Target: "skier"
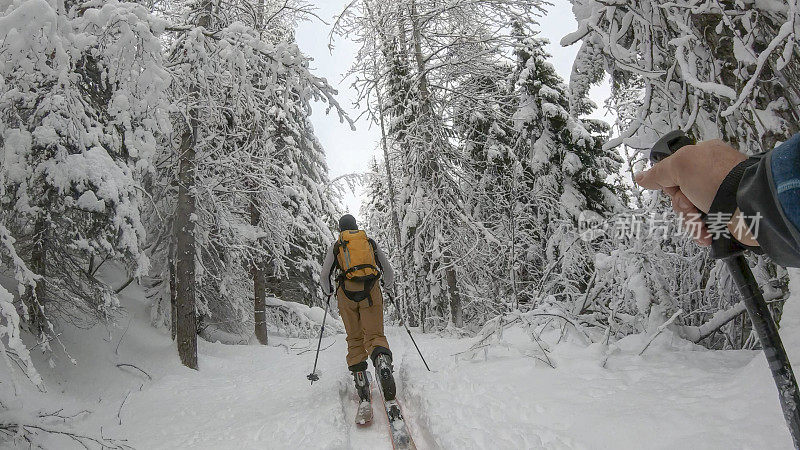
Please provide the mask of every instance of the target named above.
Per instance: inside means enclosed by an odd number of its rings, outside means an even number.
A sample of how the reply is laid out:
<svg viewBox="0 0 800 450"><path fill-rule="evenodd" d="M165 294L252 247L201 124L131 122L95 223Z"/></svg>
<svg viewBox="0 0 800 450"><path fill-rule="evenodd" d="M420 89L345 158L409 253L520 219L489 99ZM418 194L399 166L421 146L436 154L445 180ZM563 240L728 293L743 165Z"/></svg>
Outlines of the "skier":
<svg viewBox="0 0 800 450"><path fill-rule="evenodd" d="M339 221L339 238L330 247L323 262L320 279L323 290L328 296L332 295L331 276L336 268L336 292L340 314L344 323L347 335L348 351L346 360L355 382L357 392L362 403L370 401L370 388L366 374L367 366L367 356L371 358L386 401L395 399L396 388L393 376L392 355L384 332L383 315L383 299L378 280L382 279L387 290L393 286L394 274L389 261L386 256L372 239L368 238L363 230L359 230L355 218L347 213Z"/></svg>
<svg viewBox="0 0 800 450"><path fill-rule="evenodd" d="M726 226L734 238L755 252L768 254L777 264L790 267L800 267L800 133L768 152L749 158L721 140L706 141L684 147L646 171L636 175L635 181L644 188L661 190L671 197L674 211L683 214L685 222L699 221L698 212L703 211L720 218L731 219L726 223L712 225L718 228ZM712 242L706 225L699 223L704 232L696 241L706 247ZM749 230L758 231L756 237Z"/></svg>

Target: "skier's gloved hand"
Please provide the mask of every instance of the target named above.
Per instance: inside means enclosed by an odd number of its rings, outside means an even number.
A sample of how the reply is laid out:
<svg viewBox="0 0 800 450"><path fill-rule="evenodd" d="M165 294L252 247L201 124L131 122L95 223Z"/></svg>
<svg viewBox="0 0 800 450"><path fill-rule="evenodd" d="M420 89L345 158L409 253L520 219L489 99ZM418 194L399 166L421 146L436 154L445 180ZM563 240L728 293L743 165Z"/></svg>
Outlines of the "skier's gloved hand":
<svg viewBox="0 0 800 450"><path fill-rule="evenodd" d="M695 241L702 246L709 246L712 240L705 225L699 217L699 212L708 212L717 192L728 174L740 163L746 160L746 156L721 140L711 140L683 147L648 170L635 175L635 182L646 189L660 189L671 198L674 211L681 215L682 219L687 227L699 227L702 231ZM747 245L754 246L759 245L747 231L748 227L736 226L740 221L744 220L738 208L734 216L728 224L728 228L736 239Z"/></svg>

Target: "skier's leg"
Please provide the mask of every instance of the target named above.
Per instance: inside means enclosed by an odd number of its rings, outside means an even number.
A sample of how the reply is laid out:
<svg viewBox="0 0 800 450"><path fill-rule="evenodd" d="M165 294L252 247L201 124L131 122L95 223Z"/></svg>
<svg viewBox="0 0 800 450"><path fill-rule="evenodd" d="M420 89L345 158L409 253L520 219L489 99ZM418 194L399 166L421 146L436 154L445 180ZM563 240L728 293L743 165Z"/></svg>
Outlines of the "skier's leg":
<svg viewBox="0 0 800 450"><path fill-rule="evenodd" d="M372 305L363 300L360 306L361 318L364 329L364 337L366 350L370 353L384 396L385 400L394 400L396 392L396 387L392 372L392 355L384 332L383 311L383 299L379 284L376 282L370 294L372 301Z"/></svg>
<svg viewBox="0 0 800 450"><path fill-rule="evenodd" d="M347 335L346 340L348 344L348 348L347 361L349 368L353 375L356 389L361 402L370 402L370 391L368 379L366 374L367 366L367 355L364 345L364 336L358 303L349 300L340 289L337 292L337 296L340 314L344 323Z"/></svg>
<svg viewBox="0 0 800 450"><path fill-rule="evenodd" d="M344 324L347 336L348 351L346 359L349 367L366 361L368 355L364 347L364 335L362 321L358 303L347 298L344 294L341 289L337 289L337 296L340 315Z"/></svg>
<svg viewBox="0 0 800 450"><path fill-rule="evenodd" d="M383 300L381 290L377 281L370 292L370 297L372 301L372 306L366 299L360 302L359 308L361 320L364 331L364 343L365 349L368 353L373 354L376 348L380 348L379 353L385 353L391 356L387 339L384 333Z"/></svg>

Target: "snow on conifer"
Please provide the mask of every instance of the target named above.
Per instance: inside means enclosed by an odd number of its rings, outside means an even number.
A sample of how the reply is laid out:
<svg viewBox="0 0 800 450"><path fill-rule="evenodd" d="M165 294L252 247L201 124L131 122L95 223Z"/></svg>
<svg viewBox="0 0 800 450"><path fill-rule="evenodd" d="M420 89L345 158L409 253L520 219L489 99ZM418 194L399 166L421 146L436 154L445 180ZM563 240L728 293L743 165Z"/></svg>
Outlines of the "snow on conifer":
<svg viewBox="0 0 800 450"><path fill-rule="evenodd" d="M147 272L150 263L144 251L145 229L140 213L143 196L140 185L142 177L150 170L156 150L156 135L169 130L162 100L169 78L162 65L161 40L164 24L139 4L114 1L65 9L41 0L13 3L0 21L0 30L6 35L1 47L5 58L0 98L2 105L2 146L0 156L0 200L4 204L0 218L17 239L16 246L37 275L36 290L25 293L25 318L42 340L51 332L47 317L55 315L88 322L108 317L117 305L113 290L96 279L96 270L106 261L115 260L127 265L134 276Z"/></svg>

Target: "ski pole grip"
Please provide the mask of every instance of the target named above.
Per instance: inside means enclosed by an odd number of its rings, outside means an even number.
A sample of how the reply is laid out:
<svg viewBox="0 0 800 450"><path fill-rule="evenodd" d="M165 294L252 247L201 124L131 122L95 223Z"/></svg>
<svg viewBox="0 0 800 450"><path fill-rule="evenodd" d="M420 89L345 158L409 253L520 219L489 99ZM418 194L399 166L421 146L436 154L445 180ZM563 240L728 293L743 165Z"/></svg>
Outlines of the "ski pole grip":
<svg viewBox="0 0 800 450"><path fill-rule="evenodd" d="M695 142L690 138L681 130L674 130L661 137L652 147L650 151L650 159L653 164L657 163L676 152L679 149L687 145L693 145Z"/></svg>
<svg viewBox="0 0 800 450"><path fill-rule="evenodd" d="M681 148L688 145L694 145L695 141L687 136L682 130L673 130L660 138L652 147L650 151L650 160L654 165L669 156L673 154ZM721 259L741 255L744 251L744 247L742 246L729 235L722 233L713 233L710 256L715 259ZM700 211L701 220L708 225L709 223L707 213Z"/></svg>

